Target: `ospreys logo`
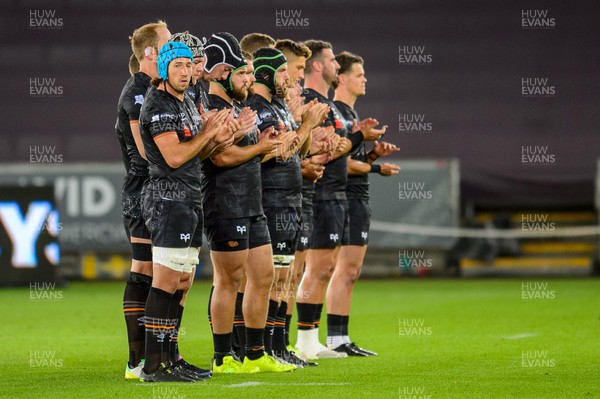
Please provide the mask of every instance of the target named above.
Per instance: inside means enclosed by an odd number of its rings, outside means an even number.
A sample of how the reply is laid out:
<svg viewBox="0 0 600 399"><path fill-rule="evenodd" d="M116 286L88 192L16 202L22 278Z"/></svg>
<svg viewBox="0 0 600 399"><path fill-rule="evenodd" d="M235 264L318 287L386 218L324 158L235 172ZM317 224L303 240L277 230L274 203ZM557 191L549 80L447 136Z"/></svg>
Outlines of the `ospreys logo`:
<svg viewBox="0 0 600 399"><path fill-rule="evenodd" d="M191 235L190 233L186 234L181 233L180 235L180 239L184 241L185 242L186 242L191 239Z"/></svg>
<svg viewBox="0 0 600 399"><path fill-rule="evenodd" d="M237 233L238 232L242 234L244 234L246 231L246 226L236 226Z"/></svg>
<svg viewBox="0 0 600 399"><path fill-rule="evenodd" d="M362 240L367 240L368 236L368 232L361 232L361 237L364 239Z"/></svg>
<svg viewBox="0 0 600 399"><path fill-rule="evenodd" d="M301 237L301 243L306 246L307 244L308 246L308 238L306 237Z"/></svg>
<svg viewBox="0 0 600 399"><path fill-rule="evenodd" d="M281 242L277 244L277 248L280 250L282 250L286 248L287 246L285 242Z"/></svg>
<svg viewBox="0 0 600 399"><path fill-rule="evenodd" d="M330 234L330 240L334 242L337 242L339 238L338 234Z"/></svg>
<svg viewBox="0 0 600 399"><path fill-rule="evenodd" d="M135 95L134 97L134 101L135 99L134 105L137 104L143 105L144 97L144 95Z"/></svg>

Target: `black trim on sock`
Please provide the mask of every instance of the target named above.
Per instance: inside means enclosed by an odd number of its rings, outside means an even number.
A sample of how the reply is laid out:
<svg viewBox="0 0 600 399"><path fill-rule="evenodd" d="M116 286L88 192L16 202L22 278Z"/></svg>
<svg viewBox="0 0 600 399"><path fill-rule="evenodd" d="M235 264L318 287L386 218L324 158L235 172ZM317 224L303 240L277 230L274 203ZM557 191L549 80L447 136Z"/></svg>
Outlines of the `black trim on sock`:
<svg viewBox="0 0 600 399"><path fill-rule="evenodd" d="M343 335L342 332L342 328L344 317L343 315L327 314L327 326L328 336L330 337Z"/></svg>
<svg viewBox="0 0 600 399"><path fill-rule="evenodd" d="M296 305L298 314L297 325L298 330L309 330L314 328L314 318L316 311L317 304L303 303L297 303Z"/></svg>
<svg viewBox="0 0 600 399"><path fill-rule="evenodd" d="M319 305L318 303L315 310L314 321L315 328L319 328L322 314L323 307L323 303L320 303Z"/></svg>
<svg viewBox="0 0 600 399"><path fill-rule="evenodd" d="M344 336L348 336L349 334L349 315L345 316L341 316L343 317L341 329L343 337Z"/></svg>

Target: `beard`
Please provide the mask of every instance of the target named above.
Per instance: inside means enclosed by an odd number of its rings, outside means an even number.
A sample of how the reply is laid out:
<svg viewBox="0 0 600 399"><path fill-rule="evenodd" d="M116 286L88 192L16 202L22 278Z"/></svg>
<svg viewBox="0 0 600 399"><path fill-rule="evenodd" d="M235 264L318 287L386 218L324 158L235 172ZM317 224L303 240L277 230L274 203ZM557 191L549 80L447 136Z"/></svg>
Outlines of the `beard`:
<svg viewBox="0 0 600 399"><path fill-rule="evenodd" d="M232 93L232 99L233 99L239 102L245 101L247 99L249 90L245 88L243 88L237 89L235 87Z"/></svg>
<svg viewBox="0 0 600 399"><path fill-rule="evenodd" d="M323 74L323 78L325 82L331 86L336 87L338 83L338 76L337 72L335 72L332 74L326 73L324 70Z"/></svg>
<svg viewBox="0 0 600 399"><path fill-rule="evenodd" d="M179 94L183 94L190 86L189 81L187 85L180 84L178 81L174 86L169 80L167 80L167 84L175 91Z"/></svg>

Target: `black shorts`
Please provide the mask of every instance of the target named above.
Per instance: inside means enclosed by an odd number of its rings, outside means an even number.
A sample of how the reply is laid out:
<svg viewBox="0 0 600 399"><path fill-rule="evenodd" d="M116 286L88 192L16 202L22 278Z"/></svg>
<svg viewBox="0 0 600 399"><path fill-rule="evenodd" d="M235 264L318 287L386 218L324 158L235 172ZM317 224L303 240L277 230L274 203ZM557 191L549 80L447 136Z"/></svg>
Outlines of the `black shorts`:
<svg viewBox="0 0 600 399"><path fill-rule="evenodd" d="M302 227L301 212L301 207L281 207L273 208L265 207L264 212L267 219L268 227L272 245L273 255L289 255L293 256L296 250L298 236Z"/></svg>
<svg viewBox="0 0 600 399"><path fill-rule="evenodd" d="M353 199L348 199L349 219L349 237L348 241L343 241L341 245L354 245L359 246L368 245L368 239L370 226L371 210L368 199L361 199L355 198Z"/></svg>
<svg viewBox="0 0 600 399"><path fill-rule="evenodd" d="M152 243L153 247L174 248L201 247L202 243L202 236L203 216L202 209L194 207L190 204L174 200L161 199L155 200L149 195L145 195L143 212L146 220L146 225L151 235Z"/></svg>
<svg viewBox="0 0 600 399"><path fill-rule="evenodd" d="M129 240L133 237L146 239L150 239L150 233L146 227L144 218L142 214L141 200L141 194L144 183L148 176L133 176L127 175L124 180L122 190L122 218L126 234Z"/></svg>
<svg viewBox="0 0 600 399"><path fill-rule="evenodd" d="M303 206L301 215L302 227L299 232L298 236L298 240L296 246L296 251L304 251L309 249L309 245L310 239L314 229L314 225L312 207L309 209L305 209Z"/></svg>
<svg viewBox="0 0 600 399"><path fill-rule="evenodd" d="M270 244L270 238L266 216L264 214L245 218L211 219L205 220L205 232L209 245L211 251L228 252L255 248L263 245Z"/></svg>
<svg viewBox="0 0 600 399"><path fill-rule="evenodd" d="M342 243L348 240L349 229L348 206L347 200L324 200L322 201L314 201L313 205L314 219L314 230L310 240L310 249L328 249L337 247L342 245Z"/></svg>

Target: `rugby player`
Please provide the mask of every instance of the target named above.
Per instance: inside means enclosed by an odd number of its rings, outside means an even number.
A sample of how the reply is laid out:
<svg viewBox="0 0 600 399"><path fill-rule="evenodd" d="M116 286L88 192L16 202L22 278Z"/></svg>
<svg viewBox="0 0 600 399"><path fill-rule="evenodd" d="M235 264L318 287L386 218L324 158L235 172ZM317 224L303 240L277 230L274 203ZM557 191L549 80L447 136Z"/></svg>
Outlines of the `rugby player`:
<svg viewBox="0 0 600 399"><path fill-rule="evenodd" d="M304 199L304 192L300 216L300 227L296 244L297 249L294 255L294 261L289 273L286 289L282 296L287 308L285 318L284 337L287 351L297 352L297 349L290 344L289 337L290 326L292 317L296 292L303 272L308 238L312 224L312 203L308 204ZM306 61L311 55L310 49L303 44L286 39L276 41L275 48L283 53L288 63L287 73L289 77L288 94L286 101L288 108L294 115L294 119L292 123L301 121L301 113L304 109L303 105L304 99L301 95L302 89L299 82L304 79L304 70ZM303 179L308 178L311 184L322 176L323 166L310 161L310 157L301 160L301 171ZM332 145L327 141L325 136L318 137L318 131L314 130L307 141L311 146L308 152L314 155L330 152ZM297 117L295 110L301 111ZM308 155L304 149L302 156ZM320 147L313 148L313 143ZM279 97L275 97L275 101L279 101Z"/></svg>
<svg viewBox="0 0 600 399"><path fill-rule="evenodd" d="M297 307L298 311L298 339L296 347L308 358L347 357L346 353L334 351L321 344L318 339L320 320L326 290L337 261L342 242L347 239L349 232L348 206L345 192L347 180L347 153L360 145L365 138L378 137L372 130L372 124L364 124L364 130L351 131L342 123L341 114L333 102L328 99L328 91L337 80L339 65L336 60L330 43L318 40L310 40L304 43L311 51L311 57L307 60L305 70L305 103L315 99L331 107L325 126L330 126L340 138L337 148L326 163L323 177L316 182L312 199L314 229L309 240L309 249L306 260L306 268L298 289ZM310 188L306 190L307 201L311 198Z"/></svg>
<svg viewBox="0 0 600 399"><path fill-rule="evenodd" d="M140 116L140 131L149 165L149 179L144 187L143 212L152 242L153 279L146 303L145 316L146 337L145 344L145 363L140 375L141 381L154 382L192 382L210 377L211 373L205 370L199 373L182 365L170 361L170 346L175 328L178 324L178 309L183 293L182 284L189 284L193 267L197 265L202 236L202 198L200 184L200 159L208 157L219 146L232 145L233 133L240 127L233 119L232 112L224 111L214 114L202 121L196 106L186 94L192 75L193 53L184 43L168 42L160 49L157 60L159 77L152 79L152 86L147 92Z"/></svg>
<svg viewBox="0 0 600 399"><path fill-rule="evenodd" d="M283 141L272 138L273 128L259 134L256 130L256 113L240 105L246 98L250 79L247 72L247 63L241 52L237 39L228 33L219 33L212 36L205 45L207 72L221 62L231 67L231 72L223 79L211 83L209 90L210 107L215 109L230 110L251 122L247 125L248 133L235 145L203 162L203 181L202 186L205 215L205 228L210 247L214 273L210 305L210 314L212 322L214 354L211 364L213 373L230 373L283 372L295 370L297 366L281 363L266 353L263 339L267 314L268 296L273 279L273 264L269 233L261 202L260 161L272 158ZM243 313L245 325L245 357L242 363L232 350L232 336L236 298L245 271L248 279L243 300Z"/></svg>
<svg viewBox="0 0 600 399"><path fill-rule="evenodd" d="M266 34L260 33L251 33L244 36L240 41L240 46L243 51L250 54L254 54L258 50L265 47L274 48L276 41L270 36Z"/></svg>
<svg viewBox="0 0 600 399"><path fill-rule="evenodd" d="M336 151L336 158L327 163L322 177L314 185L309 181L303 193L304 199L313 209L313 230L309 238L309 250L306 259L306 268L298 289L297 305L298 315L298 338L296 347L306 359L347 357L346 354L330 350L318 341L318 328L327 284L334 267L340 243L340 238L347 230L347 220L345 212L346 154L352 147L347 138L348 134L341 122L339 113L332 102L327 97L330 88L336 78L339 67L334 57L332 47L328 42L311 40L304 43L311 51L311 56L306 62L304 87L305 103L314 99L331 106L325 126L333 126L340 138L339 147Z"/></svg>
<svg viewBox="0 0 600 399"><path fill-rule="evenodd" d="M256 81L255 95L250 98L248 105L258 113L258 127L262 132L272 126L279 132L290 131L297 136L297 143L289 150L262 164L262 202L268 224L272 244L273 260L276 269L275 280L272 290L267 319L267 328L272 331L264 335L266 351L287 362L301 366L309 365L287 350L285 340L285 319L287 312L287 298L283 298L282 294L287 288L290 267L293 262L300 224L301 202L301 176L300 157L308 153L308 146L304 144L309 140L312 129L323 122L328 110L327 104L310 103L302 117L302 124L297 126L284 100L287 96L289 82L286 57L277 49L263 48L254 53L254 64Z"/></svg>
<svg viewBox="0 0 600 399"><path fill-rule="evenodd" d="M359 347L350 340L348 329L351 299L354 285L360 274L363 260L367 249L371 210L369 204L369 188L368 173L377 173L384 176L396 175L400 169L397 165L386 163L379 165L373 163L378 158L399 151L395 144L375 142L373 150L368 153L364 142L354 149L348 162L348 180L346 188L346 194L348 202L349 228L348 240L344 239L326 295L327 311L328 347L351 356L372 356L377 354ZM366 80L363 58L348 52L343 52L334 57L340 66L337 82L334 84L335 90L334 102L340 112L347 129L354 130L362 124L354 108L357 98L366 94ZM373 134L384 135L387 125L379 129L372 128Z"/></svg>
<svg viewBox="0 0 600 399"><path fill-rule="evenodd" d="M201 115L208 111L209 102L208 101L208 93L201 81L209 81L208 76L205 76L204 69L204 65L206 60L203 45L201 40L187 31L173 34L169 40L175 42L181 42L186 44L191 50L194 57L193 74L190 86L188 89L188 94L198 108ZM221 76L215 76L215 78L219 78Z"/></svg>
<svg viewBox="0 0 600 399"><path fill-rule="evenodd" d="M129 348L129 360L126 366L125 379L138 379L143 365L145 341L145 329L143 319L146 301L152 283L152 253L150 235L143 220L140 203L141 190L148 175L148 165L140 135L139 124L140 111L151 79L158 76L156 60L160 48L167 42L170 34L165 22L159 21L138 27L129 38L133 53L129 63L129 69L132 76L127 81L121 92L118 104L118 115L115 128L119 142L126 171L122 193L122 213L125 230L132 247L132 264L130 274L126 284L123 301L123 307L127 329Z"/></svg>

